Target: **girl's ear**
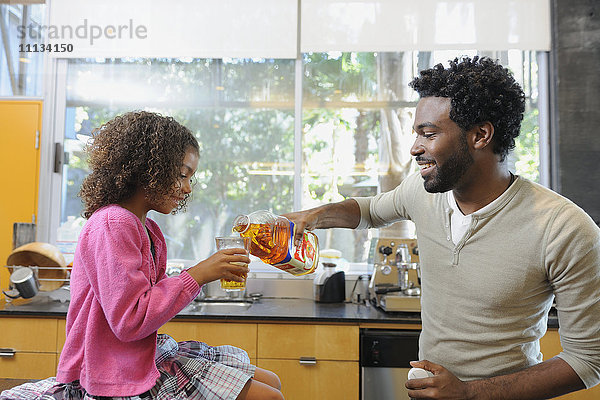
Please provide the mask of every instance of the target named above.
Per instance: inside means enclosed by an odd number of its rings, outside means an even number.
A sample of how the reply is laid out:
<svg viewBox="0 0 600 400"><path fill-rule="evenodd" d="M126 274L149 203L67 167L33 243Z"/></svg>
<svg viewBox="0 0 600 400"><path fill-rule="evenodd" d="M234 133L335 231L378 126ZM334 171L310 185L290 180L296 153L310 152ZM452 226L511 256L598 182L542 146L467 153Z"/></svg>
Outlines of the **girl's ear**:
<svg viewBox="0 0 600 400"><path fill-rule="evenodd" d="M473 148L477 150L481 150L488 146L491 142L494 134L494 127L491 122L487 121L476 126L472 131L472 144Z"/></svg>

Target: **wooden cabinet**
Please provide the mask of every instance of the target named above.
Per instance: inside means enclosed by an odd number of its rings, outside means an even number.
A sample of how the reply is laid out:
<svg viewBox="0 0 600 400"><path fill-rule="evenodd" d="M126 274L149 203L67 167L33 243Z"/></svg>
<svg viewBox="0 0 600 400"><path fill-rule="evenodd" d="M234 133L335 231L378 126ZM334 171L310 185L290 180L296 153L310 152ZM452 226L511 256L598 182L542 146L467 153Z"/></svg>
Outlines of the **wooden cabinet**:
<svg viewBox="0 0 600 400"><path fill-rule="evenodd" d="M0 163L2 194L0 198L0 262L3 266L12 249L12 239L13 223L18 222L32 223L37 217L39 162L40 152L39 148L41 125L42 101L14 101L0 101ZM8 288L8 270L2 266L0 270L0 288ZM0 298L5 296L0 291Z"/></svg>
<svg viewBox="0 0 600 400"><path fill-rule="evenodd" d="M258 324L258 355L257 366L273 371L278 375L282 383L282 392L287 400L304 399L331 399L350 400L359 398L359 326L337 325L264 324Z"/></svg>
<svg viewBox="0 0 600 400"><path fill-rule="evenodd" d="M317 360L314 365L301 364L298 360L259 359L256 366L275 372L280 378L282 385L282 392L286 400L313 399L346 400L359 400L359 367L358 362Z"/></svg>
<svg viewBox="0 0 600 400"><path fill-rule="evenodd" d="M60 355L66 339L66 320L64 319L59 319L57 324L58 328L57 329L56 356L56 365L58 368L58 366Z"/></svg>
<svg viewBox="0 0 600 400"><path fill-rule="evenodd" d="M258 366L275 372L281 380L283 394L287 400L318 398L348 400L359 399L358 326L330 325L267 324L223 322L171 321L161 328L158 333L167 333L177 340L200 340L214 346L228 344L239 347L247 351L252 363Z"/></svg>
<svg viewBox="0 0 600 400"><path fill-rule="evenodd" d="M286 358L315 357L319 359L332 360L358 361L359 351L359 331L357 326L335 325L259 324L258 329L258 336L259 358Z"/></svg>
<svg viewBox="0 0 600 400"><path fill-rule="evenodd" d="M255 362L257 351L257 324L249 323L229 323L197 322L193 321L187 322L172 321L163 326L158 333L164 333L169 335L178 341L191 340L201 341L213 346L226 345L232 345L244 349L248 354L252 362Z"/></svg>
<svg viewBox="0 0 600 400"><path fill-rule="evenodd" d="M3 317L1 320L2 330L0 337L0 348L2 349L0 359L0 377L15 379L42 379L55 375L56 368L57 342L57 326L58 322L56 319Z"/></svg>
<svg viewBox="0 0 600 400"><path fill-rule="evenodd" d="M298 399L321 398L350 400L359 398L359 330L357 326L337 325L316 325L212 322L180 321L171 321L158 331L168 334L178 340L199 340L212 345L230 344L241 348L248 352L252 362L258 366L275 372L282 380L282 390L286 399L291 400Z"/></svg>
<svg viewBox="0 0 600 400"><path fill-rule="evenodd" d="M562 347L560 343L560 338L557 329L552 329L547 331L546 335L540 340L541 351L545 360L549 359L557 355L562 351ZM567 400L596 400L600 399L600 384L590 389L579 391L562 396L557 398Z"/></svg>
<svg viewBox="0 0 600 400"><path fill-rule="evenodd" d="M359 400L359 325L260 323L215 322L176 320L166 324L159 332L169 334L177 340L200 340L214 346L228 344L239 347L247 351L253 363L260 367L273 371L281 378L283 394L287 400L304 399ZM23 379L42 379L55 375L59 356L65 341L65 318L0 317L1 330L0 341L0 378ZM545 360L556 355L562 350L557 330L549 330L540 343ZM600 385L591 389L577 392L560 397L566 400L600 400ZM416 329L417 325L361 324L363 328Z"/></svg>
<svg viewBox="0 0 600 400"><path fill-rule="evenodd" d="M252 362L258 366L275 372L281 379L283 392L286 400L319 398L351 400L359 398L359 330L357 326L335 325L268 324L240 323L227 323L171 321L158 331L168 334L178 340L199 340L212 345L230 344L241 348L248 352Z"/></svg>

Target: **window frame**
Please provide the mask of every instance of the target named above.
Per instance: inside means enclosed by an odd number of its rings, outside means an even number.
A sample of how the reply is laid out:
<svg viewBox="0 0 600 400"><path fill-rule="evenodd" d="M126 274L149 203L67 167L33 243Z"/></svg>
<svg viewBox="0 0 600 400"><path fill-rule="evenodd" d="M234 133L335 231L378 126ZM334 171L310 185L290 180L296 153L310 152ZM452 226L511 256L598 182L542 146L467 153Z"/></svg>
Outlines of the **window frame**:
<svg viewBox="0 0 600 400"><path fill-rule="evenodd" d="M38 240L55 244L57 237L57 230L60 224L63 187L62 153L65 129L66 95L68 60L64 59L45 57L44 72L46 78L43 85L44 95L44 109L42 125L39 192L38 227ZM553 169L550 144L549 73L549 52L537 51L538 74L539 144L539 164L540 184L552 188L551 173ZM302 53L295 59L294 80L294 161L293 204L294 210L302 209L302 113L305 108L312 107L310 102L303 103L303 91L304 69ZM332 103L326 102L319 107L335 108L346 107L380 108L394 106L388 102L381 104L374 102L354 102ZM55 171L55 165L59 165L58 171Z"/></svg>

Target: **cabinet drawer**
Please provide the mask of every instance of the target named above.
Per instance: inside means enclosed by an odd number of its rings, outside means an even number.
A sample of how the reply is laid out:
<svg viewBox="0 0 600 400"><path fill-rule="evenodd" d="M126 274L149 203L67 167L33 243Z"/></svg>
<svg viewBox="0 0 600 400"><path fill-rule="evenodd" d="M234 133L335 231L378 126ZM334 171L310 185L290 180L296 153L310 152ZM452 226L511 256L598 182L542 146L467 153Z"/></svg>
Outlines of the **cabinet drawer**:
<svg viewBox="0 0 600 400"><path fill-rule="evenodd" d="M313 325L292 325L258 324L258 358L298 359L302 357L313 357L319 360L338 360L357 361L359 354L359 328L355 326Z"/></svg>
<svg viewBox="0 0 600 400"><path fill-rule="evenodd" d="M0 357L0 377L12 379L44 379L56 375L56 353L43 353L21 352L17 351L12 357Z"/></svg>
<svg viewBox="0 0 600 400"><path fill-rule="evenodd" d="M0 348L9 348L17 351L40 352L56 352L57 332L57 319L30 318L2 317L0 323L2 328L0 336Z"/></svg>
<svg viewBox="0 0 600 400"><path fill-rule="evenodd" d="M169 322L159 329L159 333L164 333L169 335L178 341L191 340L201 341L213 346L224 345L231 345L241 348L247 352L250 358L256 359L257 333L257 324L230 323L181 322L176 322Z"/></svg>
<svg viewBox="0 0 600 400"><path fill-rule="evenodd" d="M318 361L313 365L301 365L298 360L257 359L257 366L272 371L278 375L282 384L282 392L286 400L326 399L331 400L359 400L359 362L343 361Z"/></svg>

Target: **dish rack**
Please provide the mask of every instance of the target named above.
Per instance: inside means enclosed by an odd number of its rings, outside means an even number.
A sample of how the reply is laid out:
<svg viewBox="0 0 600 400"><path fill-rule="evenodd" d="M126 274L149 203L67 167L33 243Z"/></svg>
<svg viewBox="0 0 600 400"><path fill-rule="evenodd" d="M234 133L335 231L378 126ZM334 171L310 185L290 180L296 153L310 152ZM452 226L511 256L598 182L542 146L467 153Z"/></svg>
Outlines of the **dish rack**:
<svg viewBox="0 0 600 400"><path fill-rule="evenodd" d="M70 275L72 268L71 266L64 267L58 266L47 267L45 266L33 266L11 265L3 266L8 269L8 274L10 275L12 271L19 268L28 267L32 269L36 278L40 284L40 289L38 293L34 298L41 297L47 297L52 300L56 300L62 302L70 301ZM45 275L60 275L59 273L53 274L52 271L66 271L66 278L58 278L40 277L40 271L42 276ZM53 282L62 282L62 284L52 290L44 289L44 282L52 283ZM5 296L5 302L10 302L14 299ZM9 291L12 287L9 282ZM50 271L45 274L46 271Z"/></svg>

